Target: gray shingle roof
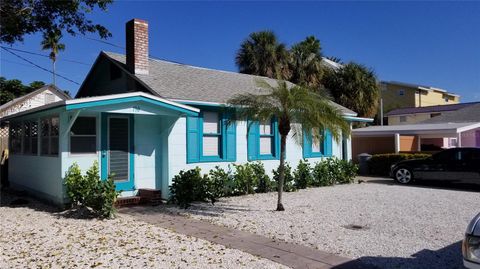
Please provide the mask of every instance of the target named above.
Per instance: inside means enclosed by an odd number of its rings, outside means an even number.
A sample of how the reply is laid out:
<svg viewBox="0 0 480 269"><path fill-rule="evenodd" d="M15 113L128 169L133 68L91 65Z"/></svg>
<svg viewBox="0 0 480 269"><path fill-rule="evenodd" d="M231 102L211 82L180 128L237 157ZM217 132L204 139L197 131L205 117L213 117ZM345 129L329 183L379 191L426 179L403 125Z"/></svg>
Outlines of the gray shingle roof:
<svg viewBox="0 0 480 269"><path fill-rule="evenodd" d="M401 115L409 114L424 113L432 113L448 111L453 111L461 109L472 105L479 104L480 104L480 102L471 102L469 103L463 103L447 105L441 105L422 107L413 107L401 108L395 109L387 113L386 116Z"/></svg>
<svg viewBox="0 0 480 269"><path fill-rule="evenodd" d="M259 93L263 91L256 86L256 79L264 79L269 83L273 85L277 82L272 79L258 76L210 69L198 67L161 60L149 58L149 75L143 75L138 74L134 75L160 96L164 98L189 101L197 101L221 103L224 104L229 99L237 94L250 93ZM124 66L126 61L125 55L109 52L103 52L109 57ZM346 114L356 115L357 113L349 109L332 102L332 104Z"/></svg>
<svg viewBox="0 0 480 269"><path fill-rule="evenodd" d="M474 122L480 122L480 103L468 106L459 110L455 111L432 118L421 122L422 123L451 123Z"/></svg>

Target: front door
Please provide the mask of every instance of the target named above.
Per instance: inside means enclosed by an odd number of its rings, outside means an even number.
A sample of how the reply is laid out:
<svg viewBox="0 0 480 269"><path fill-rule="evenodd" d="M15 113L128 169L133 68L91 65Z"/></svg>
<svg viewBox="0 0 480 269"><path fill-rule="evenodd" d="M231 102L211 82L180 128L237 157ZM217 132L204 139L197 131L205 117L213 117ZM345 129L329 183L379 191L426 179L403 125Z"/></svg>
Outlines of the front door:
<svg viewBox="0 0 480 269"><path fill-rule="evenodd" d="M102 116L103 131L102 134L102 178L106 178L110 175L112 175L116 186L116 189L126 191L134 189L133 138L133 117L129 115L122 115L106 114Z"/></svg>

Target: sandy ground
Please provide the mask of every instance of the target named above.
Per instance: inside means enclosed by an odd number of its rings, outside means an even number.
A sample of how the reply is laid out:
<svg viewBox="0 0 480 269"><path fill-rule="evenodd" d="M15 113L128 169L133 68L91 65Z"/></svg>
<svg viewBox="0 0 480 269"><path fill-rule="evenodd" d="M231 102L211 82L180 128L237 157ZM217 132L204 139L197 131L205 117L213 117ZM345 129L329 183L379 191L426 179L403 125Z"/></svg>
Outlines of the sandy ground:
<svg viewBox="0 0 480 269"><path fill-rule="evenodd" d="M196 204L186 211L169 206L168 210L182 213L194 218L207 220L216 224L243 230L286 241L299 243L332 253L359 259L382 268L462 268L461 247L460 242L463 238L464 232L468 223L480 210L480 192L443 189L415 186L401 186L394 184L390 179L380 183L367 183L308 189L284 195L285 212L275 212L276 193L250 195L223 199L213 206L205 203Z"/></svg>
<svg viewBox="0 0 480 269"><path fill-rule="evenodd" d="M77 214L54 213L54 209L34 200L25 205L13 206L9 204L18 197L2 193L0 212L0 268L180 268L287 268L282 265L249 254L238 250L232 249L203 240L178 234L171 231L140 222L123 215L111 220L79 219Z"/></svg>

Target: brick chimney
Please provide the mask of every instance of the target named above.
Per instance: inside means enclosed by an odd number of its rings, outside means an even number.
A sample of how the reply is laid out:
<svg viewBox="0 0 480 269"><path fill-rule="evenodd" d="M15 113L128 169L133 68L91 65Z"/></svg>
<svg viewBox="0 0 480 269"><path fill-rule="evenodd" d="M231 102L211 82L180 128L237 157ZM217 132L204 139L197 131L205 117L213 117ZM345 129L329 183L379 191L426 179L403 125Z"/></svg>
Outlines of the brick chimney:
<svg viewBox="0 0 480 269"><path fill-rule="evenodd" d="M132 19L126 23L126 64L129 71L135 74L149 74L149 64L148 29L148 22L144 20L136 19Z"/></svg>

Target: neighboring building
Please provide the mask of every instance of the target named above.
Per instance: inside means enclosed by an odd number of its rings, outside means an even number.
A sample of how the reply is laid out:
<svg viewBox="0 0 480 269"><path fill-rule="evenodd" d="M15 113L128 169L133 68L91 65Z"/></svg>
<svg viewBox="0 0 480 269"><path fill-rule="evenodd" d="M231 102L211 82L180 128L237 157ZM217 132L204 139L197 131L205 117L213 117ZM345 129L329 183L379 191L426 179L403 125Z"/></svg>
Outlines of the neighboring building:
<svg viewBox="0 0 480 269"><path fill-rule="evenodd" d="M401 108L392 110L385 115L388 117L388 125L412 124L428 120L428 119L443 115L474 105L479 104L480 102L473 102L469 103L463 103L448 105L442 105L423 107L415 107Z"/></svg>
<svg viewBox="0 0 480 269"><path fill-rule="evenodd" d="M0 106L0 120L4 117L23 111L33 108L41 106L62 100L66 100L71 99L69 96L55 86L53 85L46 85L32 92L25 95L12 100Z"/></svg>
<svg viewBox="0 0 480 269"><path fill-rule="evenodd" d="M33 108L41 106L58 101L72 99L62 91L53 85L46 85L30 93L12 100L0 106L0 120L1 124L0 131L0 153L3 149L8 148L8 126L6 123L2 122L2 118Z"/></svg>
<svg viewBox="0 0 480 269"><path fill-rule="evenodd" d="M95 162L99 161L102 179L114 172L116 188L122 191L122 197L134 196L139 189L147 188L161 190L162 198L168 198L172 178L182 170L199 167L206 173L217 165L226 169L233 163L244 163L248 161L261 161L269 173L279 165L279 134L276 118L264 123L239 121L227 125L230 116L221 108L229 99L238 93L259 93L263 91L256 86L256 80L264 79L273 85L278 81L262 77L209 69L148 58L148 23L140 20L133 20L127 23L127 55L103 52L99 55L78 92L77 99L62 101L26 111L9 118L12 126L12 150L10 158L10 184L15 187L28 190L59 205L67 200L62 178L73 163L77 163L84 172ZM314 162L331 157L351 159L350 137L346 135L337 143L327 131L322 142L316 144L304 133L303 146L296 145L293 137L289 137L287 143L287 161L294 167L304 157ZM349 121L371 121L357 117L355 112L332 102ZM38 133L19 132L23 130L38 130Z"/></svg>
<svg viewBox="0 0 480 269"><path fill-rule="evenodd" d="M428 86L392 81L382 81L380 84L382 103L383 101L383 109L384 113L388 113L390 111L398 108L419 107L434 106L438 105L455 104L460 103L460 96L452 93L450 93L445 90Z"/></svg>
<svg viewBox="0 0 480 269"><path fill-rule="evenodd" d="M457 110L446 113L415 124L380 126L374 126L352 130L352 151L353 156L366 152L372 154L400 152L427 151L437 151L443 149L455 147L475 147L480 148L480 103L475 103Z"/></svg>

